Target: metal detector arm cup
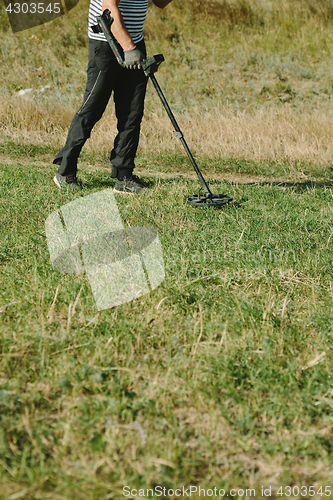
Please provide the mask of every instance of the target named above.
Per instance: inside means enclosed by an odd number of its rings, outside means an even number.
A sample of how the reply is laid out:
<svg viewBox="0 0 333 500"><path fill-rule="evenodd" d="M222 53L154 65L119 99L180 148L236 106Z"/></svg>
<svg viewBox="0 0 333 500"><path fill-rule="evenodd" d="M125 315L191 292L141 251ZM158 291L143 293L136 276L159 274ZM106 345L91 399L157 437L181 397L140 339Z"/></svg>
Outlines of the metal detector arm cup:
<svg viewBox="0 0 333 500"><path fill-rule="evenodd" d="M97 17L97 25L90 26L94 33L103 33L113 52L120 66L125 67L125 64L120 52L115 38L111 31L111 25L113 21L109 9L105 9L102 15Z"/></svg>

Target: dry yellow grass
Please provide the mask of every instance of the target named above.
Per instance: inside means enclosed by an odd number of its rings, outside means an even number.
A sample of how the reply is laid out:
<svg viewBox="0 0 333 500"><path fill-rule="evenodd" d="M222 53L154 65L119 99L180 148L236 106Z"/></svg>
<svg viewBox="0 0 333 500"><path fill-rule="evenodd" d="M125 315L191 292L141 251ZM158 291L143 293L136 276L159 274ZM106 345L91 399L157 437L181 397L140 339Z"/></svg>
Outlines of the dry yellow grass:
<svg viewBox="0 0 333 500"><path fill-rule="evenodd" d="M256 161L271 160L305 161L326 164L332 161L333 145L332 139L333 127L332 115L319 111L311 114L300 115L290 110L279 112L273 110L267 111L258 111L253 114L242 112L236 113L229 109L216 109L209 112L204 112L196 110L181 117L182 128L188 140L193 146L198 154L214 158L225 157L252 159ZM157 152L174 151L179 147L171 134L170 123L166 117L150 113L146 118L140 147L148 151L152 143ZM98 134L104 134L101 129Z"/></svg>
<svg viewBox="0 0 333 500"><path fill-rule="evenodd" d="M210 111L203 111L199 108L177 116L179 123L188 143L196 154L216 159L221 158L243 158L258 161L295 161L310 162L326 165L332 163L333 153L333 114L331 110L300 114L288 108L282 109L259 110L251 113L245 112L236 112L227 108L216 108ZM51 144L59 148L65 141L69 124L76 110L71 104L61 105L55 102L46 106L29 97L0 99L0 129L2 134L23 143ZM181 146L172 133L172 126L163 109L153 112L148 109L144 117L140 145L140 152L146 154L150 152L156 154L181 152ZM112 106L109 107L102 119L95 127L92 134L85 147L87 151L97 152L109 152L116 130L116 126Z"/></svg>

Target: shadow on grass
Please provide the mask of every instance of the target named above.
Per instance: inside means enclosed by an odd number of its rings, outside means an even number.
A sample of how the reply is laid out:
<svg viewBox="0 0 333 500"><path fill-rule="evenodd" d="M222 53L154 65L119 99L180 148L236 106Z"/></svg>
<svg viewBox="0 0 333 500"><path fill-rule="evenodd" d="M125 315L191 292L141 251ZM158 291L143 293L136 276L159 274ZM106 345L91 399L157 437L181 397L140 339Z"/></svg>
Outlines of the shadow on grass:
<svg viewBox="0 0 333 500"><path fill-rule="evenodd" d="M88 181L85 177L84 182L84 188L87 189L105 188L105 189L114 187L116 179L115 179L108 177L103 177L98 176L94 177L91 177ZM153 188L157 183L158 182L154 179L146 179L145 177L144 184L149 188Z"/></svg>
<svg viewBox="0 0 333 500"><path fill-rule="evenodd" d="M333 181L308 181L300 182L272 181L266 180L268 181L246 183L246 185L258 185L267 186L269 185L277 187L285 187L292 188L300 192L305 191L310 189L323 188L333 188Z"/></svg>
<svg viewBox="0 0 333 500"><path fill-rule="evenodd" d="M83 186L86 190L87 189L105 188L105 189L114 187L114 181L110 178L92 177L91 179L87 180L85 179Z"/></svg>

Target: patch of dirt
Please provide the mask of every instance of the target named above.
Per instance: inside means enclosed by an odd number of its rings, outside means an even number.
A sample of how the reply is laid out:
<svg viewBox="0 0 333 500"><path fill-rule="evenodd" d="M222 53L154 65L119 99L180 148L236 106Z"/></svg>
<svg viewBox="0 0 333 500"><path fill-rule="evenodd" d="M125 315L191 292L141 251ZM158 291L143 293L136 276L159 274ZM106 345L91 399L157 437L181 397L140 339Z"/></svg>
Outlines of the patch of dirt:
<svg viewBox="0 0 333 500"><path fill-rule="evenodd" d="M324 178L314 178L307 176L300 172L299 175L291 177L279 177L279 178L259 176L254 176L247 174L218 173L208 173L204 175L207 182L218 181L225 181L231 184L254 184L282 186L288 187L301 186L305 188L310 187L322 187L333 188L333 182ZM196 172L163 172L155 171L138 167L135 174L144 176L162 179L182 178L187 179L197 179ZM40 167L52 167L56 168L51 159L46 160L30 158L15 158L8 156L2 158L1 163L9 165L26 164L34 164ZM94 172L101 171L110 172L110 165L96 162L94 165L84 161L79 162L79 171L86 172Z"/></svg>

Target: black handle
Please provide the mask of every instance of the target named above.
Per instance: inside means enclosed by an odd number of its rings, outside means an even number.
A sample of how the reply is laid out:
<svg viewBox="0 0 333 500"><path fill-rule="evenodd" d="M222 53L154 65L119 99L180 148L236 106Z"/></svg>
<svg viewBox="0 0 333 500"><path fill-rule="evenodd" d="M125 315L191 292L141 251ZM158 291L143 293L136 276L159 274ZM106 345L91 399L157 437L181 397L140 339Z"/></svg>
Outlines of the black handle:
<svg viewBox="0 0 333 500"><path fill-rule="evenodd" d="M90 28L96 33L103 33L113 52L119 64L123 67L125 67L125 64L121 54L117 45L116 39L114 37L111 31L111 25L113 21L109 9L106 9L101 16L97 16L97 20L98 24Z"/></svg>

